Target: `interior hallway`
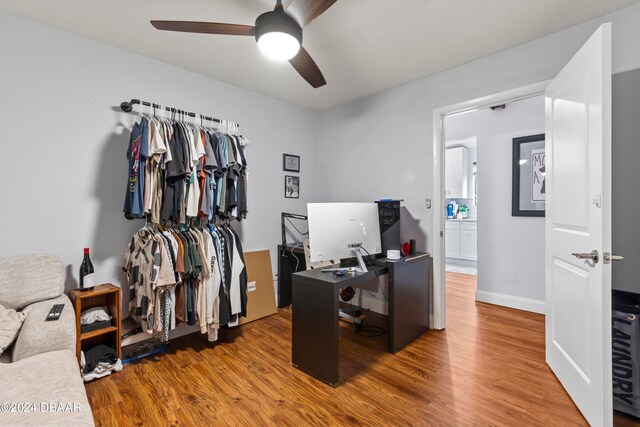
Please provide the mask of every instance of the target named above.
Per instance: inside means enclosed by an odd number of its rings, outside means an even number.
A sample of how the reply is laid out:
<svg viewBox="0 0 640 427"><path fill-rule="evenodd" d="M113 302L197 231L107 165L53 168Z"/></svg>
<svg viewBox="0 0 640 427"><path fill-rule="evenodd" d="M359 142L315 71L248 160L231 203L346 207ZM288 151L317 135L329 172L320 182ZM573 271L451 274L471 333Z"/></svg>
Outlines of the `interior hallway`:
<svg viewBox="0 0 640 427"><path fill-rule="evenodd" d="M97 426L116 425L302 425L523 425L588 425L546 364L544 350L544 316L475 302L475 277L450 272L447 276L447 331L430 331L395 355L386 353L386 337L368 338L356 335L350 324L341 321L341 372L343 383L334 389L291 367L291 313L281 310L278 314L233 330L221 331L224 341L212 347L204 338L195 334L172 341L168 353L127 365L122 372L86 385Z"/></svg>

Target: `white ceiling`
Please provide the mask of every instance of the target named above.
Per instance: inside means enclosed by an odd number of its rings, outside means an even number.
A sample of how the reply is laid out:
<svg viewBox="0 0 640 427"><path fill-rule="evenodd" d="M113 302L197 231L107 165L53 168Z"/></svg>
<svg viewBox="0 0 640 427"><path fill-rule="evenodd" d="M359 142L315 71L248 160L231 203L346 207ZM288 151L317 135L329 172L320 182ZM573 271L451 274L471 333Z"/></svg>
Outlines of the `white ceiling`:
<svg viewBox="0 0 640 427"><path fill-rule="evenodd" d="M271 62L262 55L252 37L174 33L155 30L149 23L149 19L210 21L253 25L258 14L273 9L276 0L19 0L0 0L0 9L44 23L223 81L315 110L323 110L523 43L566 28L638 2L633 0L340 0L305 28L303 44L314 58L327 80L327 85L314 90L286 63ZM283 0L285 7L292 1Z"/></svg>

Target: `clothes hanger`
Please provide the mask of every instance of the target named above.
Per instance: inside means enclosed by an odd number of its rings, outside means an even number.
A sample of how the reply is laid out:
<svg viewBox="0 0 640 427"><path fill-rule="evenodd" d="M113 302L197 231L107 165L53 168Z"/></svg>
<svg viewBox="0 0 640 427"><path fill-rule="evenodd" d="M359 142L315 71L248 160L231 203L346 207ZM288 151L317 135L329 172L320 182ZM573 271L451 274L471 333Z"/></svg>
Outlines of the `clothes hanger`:
<svg viewBox="0 0 640 427"><path fill-rule="evenodd" d="M141 101L140 103L141 107L141 111L140 113L144 118L148 120L149 119L149 115L144 112L144 106L145 108L144 102ZM150 110L150 105L149 106L149 112ZM152 103L148 103L150 104Z"/></svg>
<svg viewBox="0 0 640 427"><path fill-rule="evenodd" d="M141 101L140 104L140 109L134 123L136 124L140 123L140 121L143 117L143 110L144 106Z"/></svg>
<svg viewBox="0 0 640 427"><path fill-rule="evenodd" d="M163 123L160 116L163 112L162 107L161 105L154 105L154 109L153 118L158 126L162 126L164 124Z"/></svg>
<svg viewBox="0 0 640 427"><path fill-rule="evenodd" d="M168 124L168 122L166 118L166 111L165 106L161 105L160 106L160 110L161 116L160 118L160 114L158 114L158 118L160 122L163 126L167 126Z"/></svg>

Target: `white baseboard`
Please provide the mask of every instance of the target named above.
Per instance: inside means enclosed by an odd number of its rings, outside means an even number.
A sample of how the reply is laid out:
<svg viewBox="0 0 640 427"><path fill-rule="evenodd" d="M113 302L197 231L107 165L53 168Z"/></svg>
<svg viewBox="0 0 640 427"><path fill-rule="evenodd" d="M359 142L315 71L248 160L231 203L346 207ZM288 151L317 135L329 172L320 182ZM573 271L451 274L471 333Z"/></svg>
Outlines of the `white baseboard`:
<svg viewBox="0 0 640 427"><path fill-rule="evenodd" d="M457 265L458 266L473 267L477 268L478 264L477 261L460 259L454 258L445 258L445 264Z"/></svg>
<svg viewBox="0 0 640 427"><path fill-rule="evenodd" d="M476 293L476 301L498 305L521 310L542 314L546 314L546 305L545 301L526 298L487 291L477 290Z"/></svg>

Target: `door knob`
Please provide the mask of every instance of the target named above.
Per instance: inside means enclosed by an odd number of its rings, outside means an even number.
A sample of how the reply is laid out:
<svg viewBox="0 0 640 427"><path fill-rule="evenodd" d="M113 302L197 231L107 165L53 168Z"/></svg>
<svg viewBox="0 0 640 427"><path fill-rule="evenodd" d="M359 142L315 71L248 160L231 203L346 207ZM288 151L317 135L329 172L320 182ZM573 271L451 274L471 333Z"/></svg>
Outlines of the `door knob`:
<svg viewBox="0 0 640 427"><path fill-rule="evenodd" d="M599 259L599 254L597 250L594 250L589 253L572 253L572 255L580 259L584 259L594 261L592 262L597 263Z"/></svg>
<svg viewBox="0 0 640 427"><path fill-rule="evenodd" d="M608 252L604 252L603 255L603 263L606 264L610 264L612 260L613 261L620 261L624 259L624 257L622 256L616 255L612 255Z"/></svg>

